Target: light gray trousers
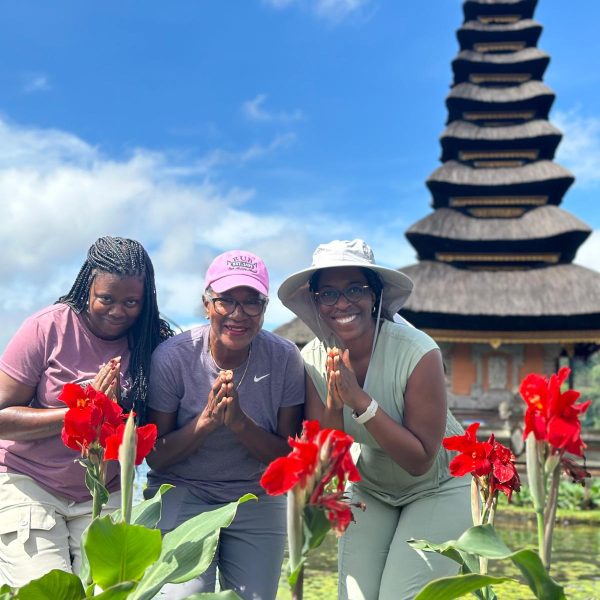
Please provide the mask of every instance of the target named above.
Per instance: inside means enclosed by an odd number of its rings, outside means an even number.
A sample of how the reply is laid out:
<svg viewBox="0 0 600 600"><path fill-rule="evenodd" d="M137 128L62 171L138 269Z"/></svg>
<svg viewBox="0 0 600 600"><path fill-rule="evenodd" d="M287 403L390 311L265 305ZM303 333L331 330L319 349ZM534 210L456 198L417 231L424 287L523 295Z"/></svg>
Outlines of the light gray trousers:
<svg viewBox="0 0 600 600"><path fill-rule="evenodd" d="M351 502L363 501L366 505L365 512L353 508L353 513L356 523L351 523L339 543L339 599L344 600L411 600L430 579L457 574L458 564L452 560L434 553L417 552L405 542L410 538L423 539L437 543L458 538L472 523L470 504L470 486L466 485L461 487L441 487L434 493L402 507L392 506L353 486L351 490Z"/></svg>

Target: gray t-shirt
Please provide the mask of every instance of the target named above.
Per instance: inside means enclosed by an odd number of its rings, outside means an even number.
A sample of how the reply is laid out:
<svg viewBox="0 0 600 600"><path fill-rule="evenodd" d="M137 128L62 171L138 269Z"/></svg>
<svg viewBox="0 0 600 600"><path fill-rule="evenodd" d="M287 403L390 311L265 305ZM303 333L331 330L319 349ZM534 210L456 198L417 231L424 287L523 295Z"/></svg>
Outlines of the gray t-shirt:
<svg viewBox="0 0 600 600"><path fill-rule="evenodd" d="M207 403L209 392L219 372L210 354L208 343L210 325L192 329L162 343L153 353L149 389L149 407L167 413L177 412L177 428L181 428L203 410ZM154 486L164 483L187 487L204 502L219 503L237 500L244 493L264 494L258 482L266 466L256 460L226 427L222 426L210 434L198 451L182 461L161 472L150 470L148 477L149 485ZM304 400L304 371L302 358L295 345L272 333L262 330L253 340L248 364L233 372L236 386L245 370L245 375L237 391L241 407L248 416L262 428L273 433L277 431L278 408L302 404Z"/></svg>

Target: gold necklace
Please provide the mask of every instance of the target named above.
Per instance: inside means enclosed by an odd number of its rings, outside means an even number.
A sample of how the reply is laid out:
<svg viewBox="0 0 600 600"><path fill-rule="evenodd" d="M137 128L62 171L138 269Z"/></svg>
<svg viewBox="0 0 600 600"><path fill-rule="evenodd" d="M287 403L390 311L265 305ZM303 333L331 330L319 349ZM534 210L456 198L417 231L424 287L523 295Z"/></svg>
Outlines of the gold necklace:
<svg viewBox="0 0 600 600"><path fill-rule="evenodd" d="M252 344L250 344L247 358L245 367L241 377L239 381L235 387L235 391L238 391L245 377L248 370L252 351ZM220 371L224 371L228 370L232 371L232 374L235 375L235 369L225 369L220 366L216 361L213 355L209 340L209 354L213 363Z"/></svg>

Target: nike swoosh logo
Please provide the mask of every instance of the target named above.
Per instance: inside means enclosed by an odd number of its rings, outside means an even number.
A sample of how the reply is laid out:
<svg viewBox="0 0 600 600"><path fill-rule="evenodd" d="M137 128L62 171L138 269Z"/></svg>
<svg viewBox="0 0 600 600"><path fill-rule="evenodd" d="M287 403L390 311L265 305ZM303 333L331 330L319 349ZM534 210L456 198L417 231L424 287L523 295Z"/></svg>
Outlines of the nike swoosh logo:
<svg viewBox="0 0 600 600"><path fill-rule="evenodd" d="M254 382L256 383L269 376L271 374L269 373L266 374L259 377L258 378L255 374L254 378Z"/></svg>

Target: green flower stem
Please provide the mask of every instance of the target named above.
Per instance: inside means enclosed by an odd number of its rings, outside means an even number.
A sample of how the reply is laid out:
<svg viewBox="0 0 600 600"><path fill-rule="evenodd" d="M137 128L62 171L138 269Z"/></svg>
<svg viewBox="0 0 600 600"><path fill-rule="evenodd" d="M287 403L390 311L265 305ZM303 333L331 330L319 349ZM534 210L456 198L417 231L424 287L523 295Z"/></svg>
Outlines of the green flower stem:
<svg viewBox="0 0 600 600"><path fill-rule="evenodd" d="M301 563L302 559L302 550L304 542L303 535L303 525L302 516L304 505L304 490L299 490L294 488L287 493L287 524L289 555L289 569L290 573L294 573ZM303 594L303 572L300 572L292 587L292 596L293 600L302 600Z"/></svg>
<svg viewBox="0 0 600 600"><path fill-rule="evenodd" d="M99 489L94 485L92 511L92 520L100 516L102 509L103 505L102 500L102 495ZM105 480L105 469L101 467L104 466L102 462L99 463L93 462L90 467L95 478L103 484Z"/></svg>
<svg viewBox="0 0 600 600"><path fill-rule="evenodd" d="M544 450L543 443L536 440L532 431L528 436L526 442L526 460L528 480L536 516L538 540L538 551L543 564L546 565L544 537L545 526L544 521L545 493L545 475L543 467L545 462L543 454Z"/></svg>
<svg viewBox="0 0 600 600"><path fill-rule="evenodd" d="M135 473L135 461L137 440L136 435L136 430L133 417L133 413L130 413L124 430L122 442L119 448L118 456L120 465L121 491L121 502L122 520L126 523L131 523L131 516L133 500L133 488Z"/></svg>
<svg viewBox="0 0 600 600"><path fill-rule="evenodd" d="M481 517L480 494L479 481L477 477L473 475L471 482L471 509L473 525L476 526L481 524Z"/></svg>
<svg viewBox="0 0 600 600"><path fill-rule="evenodd" d="M546 508L544 515L545 524L544 535L544 565L549 572L551 564L552 541L556 515L559 483L561 471L560 466L560 461L558 461L551 473L550 485Z"/></svg>

